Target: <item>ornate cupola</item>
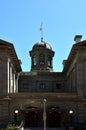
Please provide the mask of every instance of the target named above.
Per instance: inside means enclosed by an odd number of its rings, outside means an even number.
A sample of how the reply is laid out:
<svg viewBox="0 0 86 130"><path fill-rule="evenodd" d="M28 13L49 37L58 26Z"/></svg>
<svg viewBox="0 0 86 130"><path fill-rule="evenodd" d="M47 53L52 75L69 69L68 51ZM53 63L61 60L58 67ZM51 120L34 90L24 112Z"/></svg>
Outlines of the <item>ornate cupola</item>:
<svg viewBox="0 0 86 130"><path fill-rule="evenodd" d="M44 72L52 72L53 70L53 57L55 52L53 51L52 50L51 46L47 43L44 41L43 40L41 37L41 42L37 42L37 43L33 45L32 50L29 52L31 57L31 71L41 72L39 71Z"/></svg>

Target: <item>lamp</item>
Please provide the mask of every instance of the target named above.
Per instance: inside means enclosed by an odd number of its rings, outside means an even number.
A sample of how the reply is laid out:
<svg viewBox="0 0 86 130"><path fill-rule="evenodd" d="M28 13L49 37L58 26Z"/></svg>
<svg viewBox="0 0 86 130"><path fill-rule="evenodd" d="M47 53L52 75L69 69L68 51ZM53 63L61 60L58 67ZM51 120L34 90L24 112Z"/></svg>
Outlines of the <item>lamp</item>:
<svg viewBox="0 0 86 130"><path fill-rule="evenodd" d="M72 127L73 123L73 110L69 110L70 118L70 124Z"/></svg>
<svg viewBox="0 0 86 130"><path fill-rule="evenodd" d="M17 125L18 119L17 120L18 116L18 112L20 111L16 110L14 112L14 119L15 125Z"/></svg>

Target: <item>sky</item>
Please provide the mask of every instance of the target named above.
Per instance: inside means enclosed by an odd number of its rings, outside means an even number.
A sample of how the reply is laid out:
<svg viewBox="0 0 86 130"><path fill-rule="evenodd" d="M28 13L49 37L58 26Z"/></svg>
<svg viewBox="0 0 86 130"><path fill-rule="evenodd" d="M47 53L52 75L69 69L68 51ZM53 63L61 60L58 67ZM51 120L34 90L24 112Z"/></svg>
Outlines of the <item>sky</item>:
<svg viewBox="0 0 86 130"><path fill-rule="evenodd" d="M14 46L18 57L22 62L22 70L25 71L30 71L31 67L31 58L29 54L29 51L33 49L32 48L34 44L40 41L41 37L40 26L42 22L43 24L43 40L51 45L53 51L55 51L55 55L53 59L53 68L55 72L60 72L64 69L62 63L64 59L67 59L70 52L72 46L75 42L74 39L75 35L83 35L82 40L86 40L86 0L0 0L0 39L13 43Z"/></svg>

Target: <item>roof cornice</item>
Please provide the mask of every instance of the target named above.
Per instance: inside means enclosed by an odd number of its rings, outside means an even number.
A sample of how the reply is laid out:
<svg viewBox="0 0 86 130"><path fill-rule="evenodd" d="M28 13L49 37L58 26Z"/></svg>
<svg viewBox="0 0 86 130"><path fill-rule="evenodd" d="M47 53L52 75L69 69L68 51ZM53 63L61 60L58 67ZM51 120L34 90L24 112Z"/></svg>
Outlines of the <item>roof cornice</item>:
<svg viewBox="0 0 86 130"><path fill-rule="evenodd" d="M73 60L76 54L80 51L82 50L80 49L85 49L86 51L86 40L83 41L75 44L73 44L73 45L70 52L65 64L64 68L63 69L63 73L67 72L67 71L69 68L71 64L71 63Z"/></svg>
<svg viewBox="0 0 86 130"><path fill-rule="evenodd" d="M6 49L12 58L14 62L14 65L18 72L22 71L21 70L21 68L20 63L18 58L14 47L12 43L5 41L1 39L0 40L0 46L1 44L0 48L2 48Z"/></svg>

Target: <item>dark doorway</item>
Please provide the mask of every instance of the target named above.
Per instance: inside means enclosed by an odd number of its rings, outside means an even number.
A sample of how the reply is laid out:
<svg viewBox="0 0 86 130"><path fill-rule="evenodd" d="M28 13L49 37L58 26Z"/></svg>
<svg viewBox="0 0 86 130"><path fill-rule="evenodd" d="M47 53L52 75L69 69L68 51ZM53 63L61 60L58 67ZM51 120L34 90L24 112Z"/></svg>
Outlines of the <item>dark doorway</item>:
<svg viewBox="0 0 86 130"><path fill-rule="evenodd" d="M49 111L47 115L47 126L50 127L55 128L60 127L60 121L61 113L60 113L56 111Z"/></svg>
<svg viewBox="0 0 86 130"><path fill-rule="evenodd" d="M26 113L25 124L26 127L38 127L38 112L32 112L34 111Z"/></svg>

